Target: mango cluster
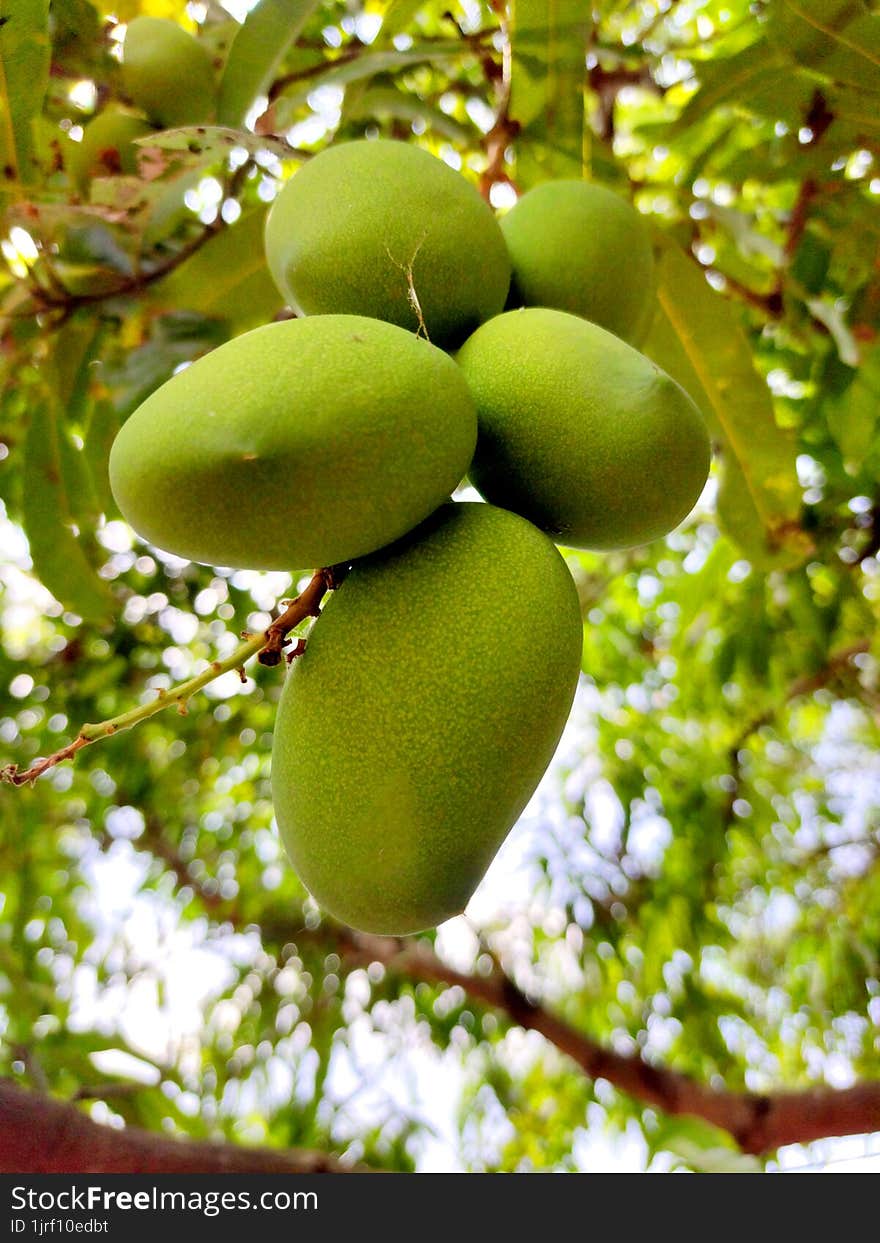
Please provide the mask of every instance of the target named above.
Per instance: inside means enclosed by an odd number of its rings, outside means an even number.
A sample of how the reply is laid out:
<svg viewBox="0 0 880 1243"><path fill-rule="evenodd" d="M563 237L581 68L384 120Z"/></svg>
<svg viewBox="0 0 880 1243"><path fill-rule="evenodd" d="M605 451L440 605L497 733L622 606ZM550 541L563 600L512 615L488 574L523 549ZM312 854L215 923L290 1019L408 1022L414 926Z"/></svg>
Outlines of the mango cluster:
<svg viewBox="0 0 880 1243"><path fill-rule="evenodd" d="M686 517L703 487L709 466L709 443L700 415L683 391L633 346L650 316L653 259L649 236L637 212L605 188L574 181L549 182L525 194L501 222L464 178L422 149L382 140L342 143L305 163L277 197L266 226L266 256L274 278L296 317L242 334L185 369L147 399L123 426L110 455L111 484L122 513L145 538L185 558L229 566L297 571L324 565L347 568L285 681L275 731L272 782L278 826L296 870L319 904L362 931L403 934L430 927L462 910L551 760L571 706L580 667L582 624L575 582L556 546L616 549L658 538ZM488 503L449 500L466 474Z"/></svg>

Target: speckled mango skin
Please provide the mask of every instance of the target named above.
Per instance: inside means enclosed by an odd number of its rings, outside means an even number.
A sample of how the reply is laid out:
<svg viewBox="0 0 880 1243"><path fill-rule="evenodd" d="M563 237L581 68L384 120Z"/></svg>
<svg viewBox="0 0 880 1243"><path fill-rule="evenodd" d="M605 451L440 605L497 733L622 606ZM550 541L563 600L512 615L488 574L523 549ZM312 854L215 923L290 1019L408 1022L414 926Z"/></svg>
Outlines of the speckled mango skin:
<svg viewBox="0 0 880 1243"><path fill-rule="evenodd" d="M547 307L565 311L591 320L629 342L638 344L647 327L654 295L653 280L654 264L650 233L639 213L624 199L602 185L566 179L542 183L527 192L500 222L511 258L513 271L508 307Z"/></svg>
<svg viewBox="0 0 880 1243"><path fill-rule="evenodd" d="M557 310L526 308L496 317L472 336L456 356L478 406L478 446L468 477L486 500L524 516L565 546L606 550L645 544L668 533L688 515L704 486L710 463L710 445L701 414L681 387L640 352L593 323Z"/></svg>
<svg viewBox="0 0 880 1243"><path fill-rule="evenodd" d="M135 140L152 133L153 129L145 119L115 108L108 108L92 119L84 128L82 140L78 143L70 141L65 146L67 167L80 193L85 193L92 178L96 176L110 176L118 174L136 175L138 171L137 150L133 144Z"/></svg>
<svg viewBox="0 0 880 1243"><path fill-rule="evenodd" d="M207 123L212 119L217 101L211 57L204 45L171 20L139 15L128 24L123 47L122 85L126 95L158 125L166 128Z"/></svg>
<svg viewBox="0 0 880 1243"><path fill-rule="evenodd" d="M479 324L502 310L509 287L510 265L504 240L492 211L462 176L427 152L401 142L358 140L329 148L303 166L285 186L269 213L266 231L266 250L269 267L283 296L300 314L349 313L377 317L416 332L419 327L418 314L412 303L407 275L409 269L429 340L444 349L457 347Z"/></svg>
<svg viewBox="0 0 880 1243"><path fill-rule="evenodd" d="M142 537L179 556L204 563L243 568L297 570L335 564L365 555L395 540L424 520L455 488L468 468L476 438L476 415L464 378L450 356L404 330L377 320L348 316L325 316L266 325L231 340L171 378L131 415L113 443L109 465L112 491L123 515Z"/></svg>
<svg viewBox="0 0 880 1243"><path fill-rule="evenodd" d="M293 664L281 697L274 737L271 785L278 824L293 866L318 903L335 917L364 932L401 935L429 928L461 912L537 785L554 752L571 707L581 658L582 629L576 589L563 559L546 536L516 516L479 503L450 503L404 540L354 567L313 627L304 655Z"/></svg>

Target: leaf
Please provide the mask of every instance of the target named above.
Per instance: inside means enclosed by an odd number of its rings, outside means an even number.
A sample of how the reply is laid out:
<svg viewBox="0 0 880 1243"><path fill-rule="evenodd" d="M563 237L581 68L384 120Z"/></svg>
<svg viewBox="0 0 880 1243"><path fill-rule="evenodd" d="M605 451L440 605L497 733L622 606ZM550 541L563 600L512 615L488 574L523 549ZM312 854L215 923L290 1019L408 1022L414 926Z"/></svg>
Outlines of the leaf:
<svg viewBox="0 0 880 1243"><path fill-rule="evenodd" d="M589 163L589 128L585 120L586 55L591 29L589 7L577 0L513 0L511 7L511 34L513 59L510 116L521 125L517 154L517 181L524 189L541 180L558 177L581 177Z"/></svg>
<svg viewBox="0 0 880 1243"><path fill-rule="evenodd" d="M90 315L74 316L54 334L51 343L51 350L43 371L56 393L59 406L68 423L80 419L85 409L92 374L90 366L98 351L103 333L102 327Z"/></svg>
<svg viewBox="0 0 880 1243"><path fill-rule="evenodd" d="M319 0L261 0L250 12L234 37L220 85L218 109L219 125L234 127L241 126L255 99L263 93L272 80L288 49L300 33L307 20L318 7Z"/></svg>
<svg viewBox="0 0 880 1243"><path fill-rule="evenodd" d="M299 154L282 139L266 135L256 135L246 130L220 126L190 126L170 129L135 140L136 145L143 149L155 166L141 169L155 176L163 171L163 166L179 163L189 168L200 167L225 161L234 147L242 147L252 155L268 151L283 159L295 158Z"/></svg>
<svg viewBox="0 0 880 1243"><path fill-rule="evenodd" d="M220 232L185 263L156 286L152 295L167 309L192 311L227 321L238 331L267 322L285 303L271 276L265 260L263 236L267 208L261 207L247 213L236 223Z"/></svg>
<svg viewBox="0 0 880 1243"><path fill-rule="evenodd" d="M89 470L97 503L102 513L108 515L117 513L116 503L109 486L109 459L111 447L120 426L119 418L113 405L108 399L101 399L94 402L86 430L82 455Z"/></svg>
<svg viewBox="0 0 880 1243"><path fill-rule="evenodd" d="M155 320L150 338L145 344L127 354L118 367L107 367L105 373L108 386L112 391L115 408L121 417L125 418L161 384L168 379L180 363L189 361L222 343L228 337L225 328L217 320L192 312L173 312Z"/></svg>
<svg viewBox="0 0 880 1243"><path fill-rule="evenodd" d="M70 471L64 469L61 439L64 434L56 409L47 401L32 406L25 443L23 473L23 526L29 541L34 570L48 590L67 608L89 621L102 622L109 620L114 610L114 599L108 587L98 576L88 559L73 529L73 512L79 502L68 493L71 477Z"/></svg>
<svg viewBox="0 0 880 1243"><path fill-rule="evenodd" d="M359 121L374 119L382 121L391 118L408 122L419 121L456 144L466 145L473 140L473 131L452 118L441 110L410 94L406 94L394 87L378 87L370 87L353 97L353 92L347 92L343 112L346 120Z"/></svg>
<svg viewBox="0 0 880 1243"><path fill-rule="evenodd" d="M643 350L682 385L702 411L721 452L722 479L717 508L726 532L758 567L798 565L811 551L810 541L800 526L801 492L795 465L795 440L776 424L769 389L754 369L748 342L731 305L713 292L696 265L668 240L663 240L657 270L658 310Z"/></svg>
<svg viewBox="0 0 880 1243"><path fill-rule="evenodd" d="M793 107L783 108L781 104L792 85L791 60L783 49L762 41L747 47L730 57L699 63L697 69L700 85L671 127L670 132L677 134L691 129L708 118L716 108L734 106L764 112L768 101L773 115L779 117L798 112L801 103L799 97ZM801 93L808 99L812 89L795 82Z"/></svg>
<svg viewBox="0 0 880 1243"><path fill-rule="evenodd" d="M12 184L29 185L36 179L37 171L33 157L33 120L40 112L48 83L50 61L49 0L0 0L0 184L10 188Z"/></svg>
<svg viewBox="0 0 880 1243"><path fill-rule="evenodd" d="M389 0L383 17L381 30L384 37L389 39L402 32L410 25L415 17L425 4L425 0Z"/></svg>
<svg viewBox="0 0 880 1243"><path fill-rule="evenodd" d="M880 16L870 11L861 0L782 0L774 9L770 25L770 34L776 44L787 49L801 64L828 77L833 81L880 93Z"/></svg>
<svg viewBox="0 0 880 1243"><path fill-rule="evenodd" d="M352 59L329 61L322 72L292 83L273 103L261 119L260 129L270 133L282 132L294 124L300 109L310 94L320 86L331 85L343 86L353 82L367 80L378 75L390 74L417 65L474 56L473 51L460 41L437 42L404 50L382 50L363 53Z"/></svg>
<svg viewBox="0 0 880 1243"><path fill-rule="evenodd" d="M838 397L829 396L825 403L828 427L846 462L858 465L869 451L873 442L880 404L880 346L875 346L854 376L851 382Z"/></svg>

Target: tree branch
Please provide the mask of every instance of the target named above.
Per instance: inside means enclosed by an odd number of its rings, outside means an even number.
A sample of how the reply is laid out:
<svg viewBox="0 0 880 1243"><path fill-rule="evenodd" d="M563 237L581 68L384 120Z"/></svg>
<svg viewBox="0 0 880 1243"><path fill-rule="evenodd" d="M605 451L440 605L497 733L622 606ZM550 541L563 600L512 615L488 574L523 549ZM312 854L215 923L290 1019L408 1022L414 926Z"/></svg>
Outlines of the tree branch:
<svg viewBox="0 0 880 1243"><path fill-rule="evenodd" d="M0 1079L0 1172L36 1174L80 1173L175 1174L300 1174L370 1172L368 1167L347 1165L328 1153L310 1150L251 1148L220 1142L183 1140L128 1127L122 1130L98 1124L74 1105L20 1088L8 1079Z"/></svg>
<svg viewBox="0 0 880 1243"><path fill-rule="evenodd" d="M810 1142L821 1138L863 1133L880 1129L880 1082L860 1084L845 1090L821 1088L766 1094L710 1089L688 1075L650 1063L638 1054L620 1054L590 1039L544 1008L528 999L507 976L497 971L487 976L464 974L446 965L436 954L410 941L361 935L344 928L334 930L335 948L349 968L380 961L388 971L415 980L460 987L470 998L505 1013L516 1025L539 1033L576 1063L592 1079L600 1078L644 1104L660 1108L668 1114L696 1116L728 1132L746 1154L765 1155L786 1144ZM289 938L302 943L313 933L293 933Z"/></svg>
<svg viewBox="0 0 880 1243"><path fill-rule="evenodd" d="M825 665L813 673L803 675L794 680L789 686L781 703L770 707L747 723L739 732L730 747L730 753L735 761L737 753L751 735L772 722L782 708L803 695L811 694L827 685L843 673L847 671L853 658L870 651L870 640L864 639L829 655Z"/></svg>
<svg viewBox="0 0 880 1243"><path fill-rule="evenodd" d="M689 1075L648 1062L639 1054L621 1054L588 1037L542 1005L529 999L498 966L488 974L464 973L449 966L435 952L412 938L384 937L359 933L345 926L326 923L311 931L293 923L286 912L270 914L257 925L243 916L236 902L204 889L154 825L144 847L161 846L156 852L167 862L181 884L193 889L218 921L227 921L238 931L257 926L264 942L314 947L338 954L344 972L379 962L391 974L417 982L461 988L473 1002L502 1012L513 1024L538 1033L569 1058L591 1079L601 1078L644 1105L658 1107L668 1114L698 1117L729 1133L744 1152L763 1156L784 1145L880 1130L880 1082L859 1084L845 1091L824 1087L767 1094L711 1089Z"/></svg>
<svg viewBox="0 0 880 1243"><path fill-rule="evenodd" d="M243 636L245 640L226 659L212 661L205 671L169 690L159 689L156 699L100 723L83 725L76 738L53 754L38 760L22 773L15 764L0 769L0 781L19 786L33 782L48 770L69 759L73 759L80 750L94 742L126 730L165 709L174 705L181 714L186 714L188 700L205 686L226 672L238 670L244 680L243 665L255 655L259 656L260 663L271 667L280 663L289 632L307 618L318 616L321 599L337 580L333 569L317 570L306 588L263 633ZM291 659L301 654L306 642L302 640L286 655Z"/></svg>

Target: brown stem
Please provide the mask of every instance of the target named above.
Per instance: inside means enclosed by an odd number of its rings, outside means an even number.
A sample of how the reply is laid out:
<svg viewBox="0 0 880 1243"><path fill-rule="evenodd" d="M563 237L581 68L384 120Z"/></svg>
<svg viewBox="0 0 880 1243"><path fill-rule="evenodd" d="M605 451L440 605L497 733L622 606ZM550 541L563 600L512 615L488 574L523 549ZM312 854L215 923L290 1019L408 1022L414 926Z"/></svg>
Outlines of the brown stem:
<svg viewBox="0 0 880 1243"><path fill-rule="evenodd" d="M734 757L750 736L773 721L780 709L798 698L821 689L847 669L854 657L866 653L870 648L870 640L863 639L829 655L825 664L816 672L800 676L790 684L781 703L770 707L747 723L737 735L730 749Z"/></svg>
<svg viewBox="0 0 880 1243"><path fill-rule="evenodd" d="M366 1167L347 1165L328 1153L310 1150L250 1148L232 1144L178 1139L130 1127L120 1130L98 1124L74 1105L26 1090L7 1079L0 1079L0 1172L32 1174L84 1173L169 1174L297 1174L367 1172Z"/></svg>
<svg viewBox="0 0 880 1243"><path fill-rule="evenodd" d="M762 1156L786 1144L810 1142L825 1137L864 1133L880 1128L880 1083L864 1083L842 1091L824 1087L797 1091L762 1094L709 1088L689 1076L648 1062L638 1054L620 1054L599 1044L524 995L509 978L497 971L487 976L465 974L450 968L431 951L404 940L366 936L336 929L333 934L337 951L349 967L380 961L388 971L415 980L461 987L470 998L504 1012L516 1025L537 1032L574 1061L590 1078L601 1078L646 1105L655 1106L669 1114L696 1116L728 1132L745 1152ZM295 939L301 943L309 934L298 933Z"/></svg>
<svg viewBox="0 0 880 1243"><path fill-rule="evenodd" d="M786 1144L880 1129L880 1083L865 1083L846 1090L823 1088L764 1094L709 1088L690 1076L649 1062L638 1054L620 1054L600 1044L525 995L497 964L489 974L469 974L452 968L427 946L412 939L364 935L344 926L325 923L312 932L293 924L286 912L264 918L258 927L266 943L311 945L340 957L344 972L379 963L390 973L415 982L460 987L472 1001L502 1012L513 1023L539 1034L573 1060L589 1078L602 1078L644 1105L655 1106L670 1114L695 1116L728 1132L745 1152L762 1156ZM168 863L180 883L193 889L218 920L228 922L239 931L252 926L235 903L206 890L188 874L186 864L153 824L141 842Z"/></svg>
<svg viewBox="0 0 880 1243"><path fill-rule="evenodd" d="M33 301L42 309L48 311L61 311L62 322L81 307L102 303L118 297L138 293L171 273L195 254L213 237L226 226L219 214L216 220L162 263L146 272L141 271L125 279L112 289L93 293L71 294L67 290L52 292L42 289L33 291Z"/></svg>
<svg viewBox="0 0 880 1243"><path fill-rule="evenodd" d="M495 184L508 180L504 167L507 148L519 133L520 123L510 116L512 77L512 50L508 22L502 16L500 26L504 39L504 45L500 75L495 60L488 56L483 59L482 64L487 83L497 82L498 103L493 124L481 140L487 159L487 166L480 179L479 187L481 195L489 203L492 188Z"/></svg>

